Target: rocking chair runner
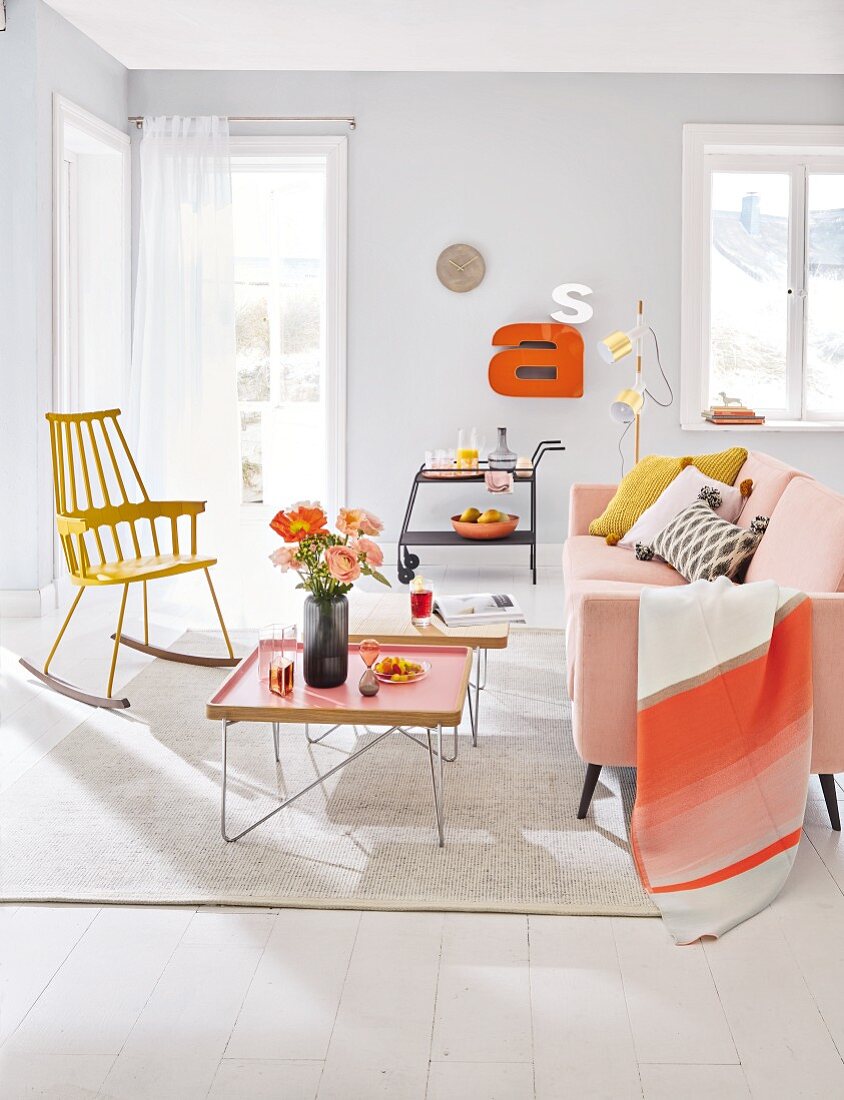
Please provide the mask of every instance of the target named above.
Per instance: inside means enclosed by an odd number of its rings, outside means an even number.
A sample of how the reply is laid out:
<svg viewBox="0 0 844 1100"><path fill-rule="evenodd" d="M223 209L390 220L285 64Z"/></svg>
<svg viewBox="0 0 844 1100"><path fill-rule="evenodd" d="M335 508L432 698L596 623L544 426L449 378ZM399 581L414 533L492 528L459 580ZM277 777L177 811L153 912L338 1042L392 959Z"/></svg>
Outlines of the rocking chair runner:
<svg viewBox="0 0 844 1100"><path fill-rule="evenodd" d="M209 572L216 559L197 554L197 516L206 509L203 501L151 501L118 421L119 409L69 414L46 413L50 428L57 528L71 580L79 589L41 671L21 657L21 665L55 691L94 706L109 708L128 708L129 699L111 697L119 644L168 660L214 667L234 667L239 659L235 657ZM165 650L149 644L147 581L203 569L228 651L228 658L197 656ZM50 664L86 587L122 584L123 588L106 694L103 698L85 692L49 673ZM123 635L122 629L129 585L140 581L143 587L144 642ZM190 516L190 554L180 553L178 519ZM157 520L168 521L170 553L162 553ZM153 555L143 555L140 544L147 524ZM125 483L135 495L140 494L141 500L131 501ZM98 501L91 486L99 486Z"/></svg>

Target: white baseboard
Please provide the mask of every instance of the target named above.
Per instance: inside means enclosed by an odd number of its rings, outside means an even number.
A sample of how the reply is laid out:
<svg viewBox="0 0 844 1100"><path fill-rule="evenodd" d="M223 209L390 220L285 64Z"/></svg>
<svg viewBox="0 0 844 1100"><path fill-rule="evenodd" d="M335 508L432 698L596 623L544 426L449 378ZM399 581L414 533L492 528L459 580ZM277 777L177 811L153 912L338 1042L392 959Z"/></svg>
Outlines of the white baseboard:
<svg viewBox="0 0 844 1100"><path fill-rule="evenodd" d="M57 592L55 583L51 583L39 589L25 590L0 590L0 616L11 618L36 618L48 613L57 608Z"/></svg>

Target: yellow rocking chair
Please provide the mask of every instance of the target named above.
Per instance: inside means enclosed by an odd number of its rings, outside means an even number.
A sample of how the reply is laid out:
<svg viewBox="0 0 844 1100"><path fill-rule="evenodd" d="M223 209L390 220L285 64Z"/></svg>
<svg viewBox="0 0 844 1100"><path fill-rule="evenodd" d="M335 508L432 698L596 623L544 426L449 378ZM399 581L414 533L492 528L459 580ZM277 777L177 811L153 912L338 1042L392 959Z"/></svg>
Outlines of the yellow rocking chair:
<svg viewBox="0 0 844 1100"><path fill-rule="evenodd" d="M118 652L121 644L162 659L211 667L232 667L237 664L209 572L216 559L197 554L197 516L205 510L205 502L150 500L118 420L120 409L68 414L49 413L57 528L72 583L79 589L41 671L21 657L21 664L38 679L57 692L93 706L108 708L128 708L129 699L111 697ZM191 655L159 648L149 644L147 581L202 569L205 574L228 652L228 658ZM103 697L90 694L48 673L50 665L86 587L123 584L123 590L106 692ZM140 582L143 586L144 642L122 634L129 585ZM190 554L180 553L178 517L190 517ZM169 528L169 553L162 553L156 521L164 521ZM142 555L139 533L143 534L147 524L153 555ZM127 483L140 500L130 500Z"/></svg>

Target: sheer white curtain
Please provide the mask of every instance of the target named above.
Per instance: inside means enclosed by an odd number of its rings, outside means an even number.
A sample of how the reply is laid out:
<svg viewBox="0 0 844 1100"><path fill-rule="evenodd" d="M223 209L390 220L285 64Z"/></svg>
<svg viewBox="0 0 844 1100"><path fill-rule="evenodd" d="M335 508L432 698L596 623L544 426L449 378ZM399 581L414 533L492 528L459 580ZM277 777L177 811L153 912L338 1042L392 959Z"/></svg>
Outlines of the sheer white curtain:
<svg viewBox="0 0 844 1100"><path fill-rule="evenodd" d="M130 425L142 472L152 497L208 500L207 513L200 521L200 550L224 558L234 553L240 502L240 467L236 372L231 177L228 122L224 117L145 117L140 152L140 226L131 374Z"/></svg>

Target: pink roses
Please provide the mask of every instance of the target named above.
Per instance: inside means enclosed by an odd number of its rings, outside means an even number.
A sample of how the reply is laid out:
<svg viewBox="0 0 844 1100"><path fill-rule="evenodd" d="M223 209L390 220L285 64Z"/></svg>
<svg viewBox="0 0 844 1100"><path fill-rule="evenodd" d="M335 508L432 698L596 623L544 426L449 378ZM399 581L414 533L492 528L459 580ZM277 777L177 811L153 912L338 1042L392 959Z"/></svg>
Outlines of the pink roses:
<svg viewBox="0 0 844 1100"><path fill-rule="evenodd" d="M358 555L353 547L345 545L328 546L325 552L325 561L330 575L341 584L351 584L361 576L361 570Z"/></svg>
<svg viewBox="0 0 844 1100"><path fill-rule="evenodd" d="M299 568L299 563L296 557L296 550L291 546L285 545L272 552L270 559L275 566L279 567L282 572L286 572L290 567L297 571Z"/></svg>
<svg viewBox="0 0 844 1100"><path fill-rule="evenodd" d="M383 529L383 523L378 517L364 509L351 509L341 508L337 517L336 526L341 533L350 536L364 535L369 536L378 536Z"/></svg>
<svg viewBox="0 0 844 1100"><path fill-rule="evenodd" d="M362 537L356 540L353 540L350 544L359 554L363 554L368 565L374 567L382 566L384 559L383 551L380 546L371 539L366 537Z"/></svg>
<svg viewBox="0 0 844 1100"><path fill-rule="evenodd" d="M297 587L307 590L316 600L331 600L345 595L356 581L363 577L371 578L389 587L389 582L379 570L384 560L383 551L374 539L384 528L380 518L365 509L340 508L336 523L337 533L327 529L325 513L318 503L302 502L277 514L269 526L286 541L270 555L271 562L283 572L294 570L299 574Z"/></svg>

